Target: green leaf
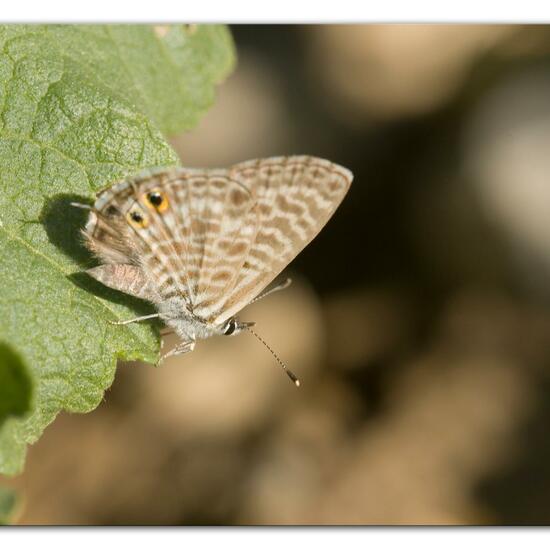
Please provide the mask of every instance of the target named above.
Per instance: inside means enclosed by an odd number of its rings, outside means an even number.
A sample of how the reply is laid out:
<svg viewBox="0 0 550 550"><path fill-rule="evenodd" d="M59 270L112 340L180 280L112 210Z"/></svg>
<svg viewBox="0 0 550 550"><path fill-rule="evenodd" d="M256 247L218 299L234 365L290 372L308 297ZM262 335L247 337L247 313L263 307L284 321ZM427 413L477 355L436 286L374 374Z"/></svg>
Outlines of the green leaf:
<svg viewBox="0 0 550 550"><path fill-rule="evenodd" d="M31 390L32 392L31 380L26 368L21 359L7 344L0 342L0 424L9 416L22 416L30 410L31 402Z"/></svg>
<svg viewBox="0 0 550 550"><path fill-rule="evenodd" d="M7 525L12 523L17 507L17 496L15 492L11 489L4 487L0 486L0 525Z"/></svg>
<svg viewBox="0 0 550 550"><path fill-rule="evenodd" d="M13 475L21 470L27 444L34 442L59 411L86 412L96 407L113 380L117 358L155 361L158 355L159 333L147 324L112 326L106 321L133 317L151 310L148 305L107 289L79 272L95 263L83 246L78 232L85 222L86 212L69 206L71 201L91 202L95 192L121 178L146 167L177 164L179 160L160 132L173 133L190 128L213 100L214 85L227 75L235 62L229 31L223 26L163 27L157 33L149 26L130 25L118 26L34 26L8 25L0 28L0 285L0 338L16 349L29 369L34 394L32 414L23 419L9 417L0 427L0 473Z"/></svg>

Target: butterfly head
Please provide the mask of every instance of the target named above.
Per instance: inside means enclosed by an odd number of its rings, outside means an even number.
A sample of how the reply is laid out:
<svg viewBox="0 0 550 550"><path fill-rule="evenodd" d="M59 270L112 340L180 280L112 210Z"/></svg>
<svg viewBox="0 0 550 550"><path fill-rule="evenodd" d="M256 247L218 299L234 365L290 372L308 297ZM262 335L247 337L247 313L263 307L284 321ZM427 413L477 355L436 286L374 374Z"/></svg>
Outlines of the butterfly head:
<svg viewBox="0 0 550 550"><path fill-rule="evenodd" d="M250 327L254 326L256 324L253 322L243 322L234 317L232 317L225 322L220 328L222 334L229 336L235 335Z"/></svg>

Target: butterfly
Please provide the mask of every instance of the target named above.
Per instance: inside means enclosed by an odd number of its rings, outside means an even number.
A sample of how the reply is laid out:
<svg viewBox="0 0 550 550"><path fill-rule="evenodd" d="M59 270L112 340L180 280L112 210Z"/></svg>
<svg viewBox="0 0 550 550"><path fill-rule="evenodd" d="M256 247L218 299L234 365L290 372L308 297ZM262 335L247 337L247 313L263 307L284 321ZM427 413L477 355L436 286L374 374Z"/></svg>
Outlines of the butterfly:
<svg viewBox="0 0 550 550"><path fill-rule="evenodd" d="M310 156L288 156L251 160L237 164L227 169L198 169L177 167L153 169L119 182L99 192L93 207L74 204L91 210L83 233L86 245L103 264L86 271L90 276L111 288L154 303L157 313L115 323L126 324L158 317L180 337L181 341L160 359L192 351L197 340L217 335L234 335L248 328L275 355L273 351L250 327L255 324L241 321L236 316L244 307L274 291L287 286L289 281L270 289L264 290L317 234L328 221L348 191L353 177L349 170L330 161ZM297 379L276 356L293 381L299 386Z"/></svg>

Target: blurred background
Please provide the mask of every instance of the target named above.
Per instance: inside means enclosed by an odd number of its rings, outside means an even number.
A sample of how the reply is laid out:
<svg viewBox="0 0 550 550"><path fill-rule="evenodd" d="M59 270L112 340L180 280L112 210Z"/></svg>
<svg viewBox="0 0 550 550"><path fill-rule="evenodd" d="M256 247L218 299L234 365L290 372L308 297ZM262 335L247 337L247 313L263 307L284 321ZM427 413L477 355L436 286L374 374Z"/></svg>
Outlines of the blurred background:
<svg viewBox="0 0 550 550"><path fill-rule="evenodd" d="M314 154L345 165L356 174L350 193L325 229L286 271L295 279L292 287L250 307L242 318L257 321L257 330L302 379L300 391L291 385L267 350L248 334L202 342L191 355L170 360L160 370L144 364L120 364L114 385L99 408L89 415L61 415L30 452L25 473L13 481L25 498L21 524L550 524L550 26L417 25L232 26L240 62L232 76L218 89L217 102L195 130L172 140L186 166L223 166L254 157L289 154Z"/></svg>

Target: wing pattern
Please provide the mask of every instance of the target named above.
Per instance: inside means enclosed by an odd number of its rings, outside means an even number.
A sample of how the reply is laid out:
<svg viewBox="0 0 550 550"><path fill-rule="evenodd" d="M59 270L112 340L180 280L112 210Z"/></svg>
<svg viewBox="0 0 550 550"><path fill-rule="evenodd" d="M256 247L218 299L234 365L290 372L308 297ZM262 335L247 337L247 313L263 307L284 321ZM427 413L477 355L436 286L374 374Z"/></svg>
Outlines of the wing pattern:
<svg viewBox="0 0 550 550"><path fill-rule="evenodd" d="M254 160L238 164L227 170L207 170L176 168L147 172L133 179L119 182L99 194L84 233L90 247L103 262L109 264L129 264L140 269L147 284L156 290L161 301L180 295L185 299L189 311L206 323L221 324L245 306L264 288L268 285L317 234L335 211L349 188L353 176L348 170L328 161L308 156L293 156ZM152 204L152 194L157 194L156 200L160 204Z"/></svg>

